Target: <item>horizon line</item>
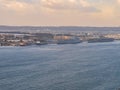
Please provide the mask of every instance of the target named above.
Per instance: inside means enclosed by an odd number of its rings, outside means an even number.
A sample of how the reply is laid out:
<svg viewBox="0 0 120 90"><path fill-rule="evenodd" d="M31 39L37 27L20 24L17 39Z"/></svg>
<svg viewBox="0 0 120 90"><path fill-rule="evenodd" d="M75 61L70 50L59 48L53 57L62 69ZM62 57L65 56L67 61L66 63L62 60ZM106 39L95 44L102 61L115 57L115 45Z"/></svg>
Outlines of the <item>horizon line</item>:
<svg viewBox="0 0 120 90"><path fill-rule="evenodd" d="M101 27L107 28L112 27L110 28L115 27L117 28L118 27L120 28L120 26L87 26L88 25L84 26L80 26L76 25L73 26L69 25L71 26L65 25L66 26L61 25L57 26L59 25L48 25L50 26L46 25L0 25L0 27L94 27L98 28L96 27L101 28L99 27L103 28Z"/></svg>

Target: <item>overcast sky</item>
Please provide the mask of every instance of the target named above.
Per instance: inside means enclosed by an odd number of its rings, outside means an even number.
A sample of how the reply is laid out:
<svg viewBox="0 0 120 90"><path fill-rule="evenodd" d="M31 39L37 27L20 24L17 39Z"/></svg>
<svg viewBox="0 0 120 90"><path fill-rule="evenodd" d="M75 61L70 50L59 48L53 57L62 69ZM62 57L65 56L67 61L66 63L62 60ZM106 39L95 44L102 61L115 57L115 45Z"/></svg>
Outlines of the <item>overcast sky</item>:
<svg viewBox="0 0 120 90"><path fill-rule="evenodd" d="M0 25L21 25L28 26L32 25L39 26L120 26L120 0L0 0Z"/></svg>

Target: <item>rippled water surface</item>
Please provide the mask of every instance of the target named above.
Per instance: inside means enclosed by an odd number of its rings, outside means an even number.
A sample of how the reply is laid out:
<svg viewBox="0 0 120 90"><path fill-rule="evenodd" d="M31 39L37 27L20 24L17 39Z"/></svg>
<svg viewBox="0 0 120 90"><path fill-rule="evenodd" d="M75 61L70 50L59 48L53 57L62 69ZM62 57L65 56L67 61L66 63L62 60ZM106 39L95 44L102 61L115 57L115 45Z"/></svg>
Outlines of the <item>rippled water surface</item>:
<svg viewBox="0 0 120 90"><path fill-rule="evenodd" d="M120 88L120 42L111 42L109 43L87 43L63 45L50 45L40 46L20 47L0 47L0 90L116 90Z"/></svg>

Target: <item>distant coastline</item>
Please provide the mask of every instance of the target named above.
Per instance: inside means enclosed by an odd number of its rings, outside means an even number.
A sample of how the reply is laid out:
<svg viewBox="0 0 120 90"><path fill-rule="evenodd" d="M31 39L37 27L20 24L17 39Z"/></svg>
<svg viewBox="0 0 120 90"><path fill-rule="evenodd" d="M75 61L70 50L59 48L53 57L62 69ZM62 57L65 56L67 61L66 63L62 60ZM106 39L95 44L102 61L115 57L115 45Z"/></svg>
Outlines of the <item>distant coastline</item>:
<svg viewBox="0 0 120 90"><path fill-rule="evenodd" d="M55 44L75 44L85 42L91 43L104 42L113 42L115 40L120 40L120 27L89 27L71 26L38 26L40 27L34 26L35 27L31 26L0 26L0 46L21 46L38 45Z"/></svg>

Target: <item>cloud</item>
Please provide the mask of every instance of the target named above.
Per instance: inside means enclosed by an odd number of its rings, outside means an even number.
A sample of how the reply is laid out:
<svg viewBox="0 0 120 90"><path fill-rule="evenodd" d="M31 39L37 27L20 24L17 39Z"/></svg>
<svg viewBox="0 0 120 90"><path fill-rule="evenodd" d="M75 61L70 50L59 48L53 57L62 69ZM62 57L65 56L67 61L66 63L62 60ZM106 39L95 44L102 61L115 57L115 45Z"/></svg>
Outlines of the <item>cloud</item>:
<svg viewBox="0 0 120 90"><path fill-rule="evenodd" d="M98 12L99 10L95 7L90 4L87 0L0 0L0 7L6 9L17 11L25 11L29 10L28 11L32 9L36 10L36 7L39 11L42 7L42 9L47 9L56 11L60 10L63 11L61 10L65 11L63 10L75 11L90 12Z"/></svg>
<svg viewBox="0 0 120 90"><path fill-rule="evenodd" d="M98 9L94 7L89 3L85 0L42 0L41 2L43 7L50 9L57 10L73 10L87 12L95 12L100 11Z"/></svg>
<svg viewBox="0 0 120 90"><path fill-rule="evenodd" d="M30 4L24 1L23 3L23 1L13 0L0 0L0 8L1 8L5 10L16 11L17 12L21 11L25 11L33 8L32 4Z"/></svg>
<svg viewBox="0 0 120 90"><path fill-rule="evenodd" d="M115 25L115 22L119 22L120 12L120 0L0 0L0 24L17 25L56 25L89 25L93 24L97 25L101 24L102 25L111 24L111 23ZM64 23L63 21L64 19ZM50 12L51 11L53 12Z"/></svg>

